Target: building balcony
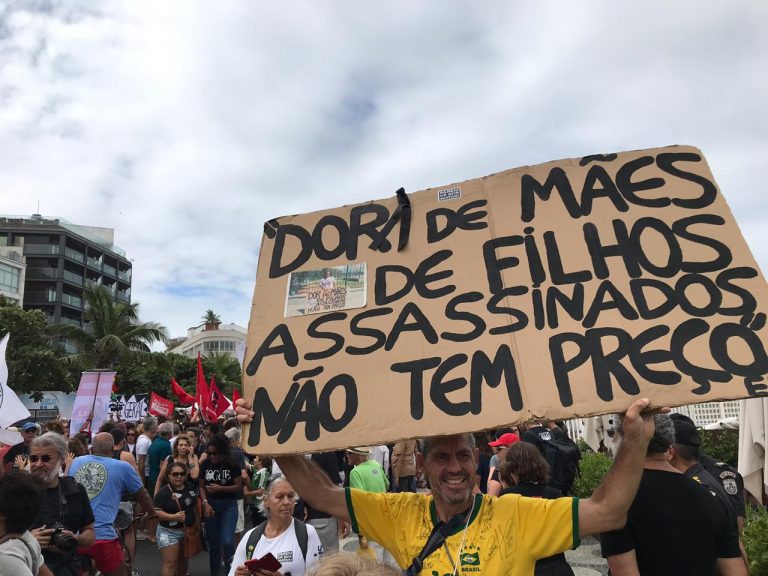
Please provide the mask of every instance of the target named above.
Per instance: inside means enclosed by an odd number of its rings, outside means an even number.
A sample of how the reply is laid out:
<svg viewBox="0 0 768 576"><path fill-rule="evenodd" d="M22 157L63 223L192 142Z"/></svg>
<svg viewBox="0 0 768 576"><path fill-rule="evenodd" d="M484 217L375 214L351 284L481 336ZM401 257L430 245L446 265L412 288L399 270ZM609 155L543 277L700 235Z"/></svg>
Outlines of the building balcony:
<svg viewBox="0 0 768 576"><path fill-rule="evenodd" d="M61 323L78 327L81 327L81 323L80 320L63 316L61 318Z"/></svg>
<svg viewBox="0 0 768 576"><path fill-rule="evenodd" d="M102 267L102 262L99 260L89 257L88 256L86 262L88 267L95 270L101 271Z"/></svg>
<svg viewBox="0 0 768 576"><path fill-rule="evenodd" d="M64 252L66 257L81 263L85 263L85 255L80 252L68 247L66 247Z"/></svg>
<svg viewBox="0 0 768 576"><path fill-rule="evenodd" d="M129 303L130 301L130 294L121 291L117 291L116 296L117 300L121 302Z"/></svg>
<svg viewBox="0 0 768 576"><path fill-rule="evenodd" d="M62 296L61 302L66 305L78 308L82 308L82 298L69 294L64 293Z"/></svg>
<svg viewBox="0 0 768 576"><path fill-rule="evenodd" d="M56 290L51 290L47 291L26 291L24 295L25 299L25 304L42 303L53 303L57 301L57 294Z"/></svg>
<svg viewBox="0 0 768 576"><path fill-rule="evenodd" d="M34 255L56 255L60 254L60 246L51 244L24 244L24 254L27 255L31 254Z"/></svg>
<svg viewBox="0 0 768 576"><path fill-rule="evenodd" d="M132 274L131 275L131 270L127 271L120 270L118 273L118 278L123 281L126 282L130 283Z"/></svg>
<svg viewBox="0 0 768 576"><path fill-rule="evenodd" d="M57 269L53 268L27 268L25 277L27 280L32 279L42 279L47 280L56 279L60 279L62 276L61 272Z"/></svg>
<svg viewBox="0 0 768 576"><path fill-rule="evenodd" d="M115 277L117 276L117 272L116 268L107 264L103 264L102 269L103 272L110 275L111 276Z"/></svg>
<svg viewBox="0 0 768 576"><path fill-rule="evenodd" d="M81 286L83 285L84 277L81 275L71 272L67 270L64 270L63 275L63 279Z"/></svg>

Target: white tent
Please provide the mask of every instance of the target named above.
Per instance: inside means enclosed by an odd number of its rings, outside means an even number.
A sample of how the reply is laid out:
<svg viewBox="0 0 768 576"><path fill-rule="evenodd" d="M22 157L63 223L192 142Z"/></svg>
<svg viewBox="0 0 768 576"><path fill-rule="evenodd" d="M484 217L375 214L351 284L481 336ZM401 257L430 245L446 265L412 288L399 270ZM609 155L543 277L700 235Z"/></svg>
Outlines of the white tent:
<svg viewBox="0 0 768 576"><path fill-rule="evenodd" d="M588 445L596 452L598 452L601 440L605 447L610 448L612 440L609 436L608 432L614 429L614 414L592 417L585 419L585 424L583 438Z"/></svg>
<svg viewBox="0 0 768 576"><path fill-rule="evenodd" d="M740 401L740 420L738 470L743 477L746 491L762 503L764 491L768 491L768 398L754 398Z"/></svg>

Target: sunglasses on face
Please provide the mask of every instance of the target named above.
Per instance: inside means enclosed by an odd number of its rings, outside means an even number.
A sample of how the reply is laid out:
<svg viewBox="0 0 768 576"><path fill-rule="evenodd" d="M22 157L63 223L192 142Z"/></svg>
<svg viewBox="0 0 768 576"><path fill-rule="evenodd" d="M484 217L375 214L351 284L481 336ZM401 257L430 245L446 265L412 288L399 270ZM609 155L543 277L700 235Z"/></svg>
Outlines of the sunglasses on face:
<svg viewBox="0 0 768 576"><path fill-rule="evenodd" d="M30 454L29 459L31 463L35 463L39 461L46 463L50 462L53 458L53 456L49 455L31 455Z"/></svg>
<svg viewBox="0 0 768 576"><path fill-rule="evenodd" d="M174 472L169 475L172 477L182 477L186 476L186 473L182 472Z"/></svg>

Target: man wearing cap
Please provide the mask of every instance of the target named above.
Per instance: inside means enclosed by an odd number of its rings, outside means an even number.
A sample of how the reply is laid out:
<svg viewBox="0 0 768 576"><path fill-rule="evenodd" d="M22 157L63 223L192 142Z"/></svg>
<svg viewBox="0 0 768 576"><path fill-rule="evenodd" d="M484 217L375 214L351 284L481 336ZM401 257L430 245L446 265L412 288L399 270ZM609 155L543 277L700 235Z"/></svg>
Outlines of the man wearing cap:
<svg viewBox="0 0 768 576"><path fill-rule="evenodd" d="M728 526L724 510L714 502L715 498L709 491L683 474L669 463L669 452L675 438L674 426L666 415L655 415L655 431L647 449L641 482L634 501L628 512L626 525L621 529L601 534L601 554L607 558L611 574L615 576L646 574L704 575L716 573L729 576L746 574L746 568L741 560L738 539ZM616 431L618 444L622 439L622 428L620 424Z"/></svg>
<svg viewBox="0 0 768 576"><path fill-rule="evenodd" d="M676 418L672 420L675 432L675 442L672 447L670 462L674 467L702 485L714 495L727 516L730 529L738 537L738 524L735 512L727 494L720 483L704 468L700 461L700 446L701 442L696 428L690 420ZM745 562L748 566L745 548L739 539L740 548Z"/></svg>
<svg viewBox="0 0 768 576"><path fill-rule="evenodd" d="M631 403L624 419L624 440L610 471L589 499L565 498L549 500L509 495L499 498L474 493L477 466L474 435L456 434L432 438L425 442L423 467L432 489L431 494L401 492L372 494L351 488L344 490L325 480L311 462L300 456L278 456L280 466L292 486L311 505L352 523L354 529L370 535L391 553L400 567L409 575L480 574L504 574L510 576L533 575L536 560L578 546L581 537L622 527L640 481L646 449L655 429L649 399L645 398ZM252 421L254 414L247 400L239 399L237 407L240 421Z"/></svg>
<svg viewBox="0 0 768 576"><path fill-rule="evenodd" d="M497 450L496 456L499 463L503 460L508 448L513 444L520 441L519 435L509 432L502 434L496 441L488 442L489 446ZM487 486L487 494L491 496L499 496L503 487L497 466L492 466L490 470Z"/></svg>
<svg viewBox="0 0 768 576"><path fill-rule="evenodd" d="M38 428L34 422L27 422L21 427L22 442L11 447L6 453L3 458L3 470L6 472L13 469L15 460L17 456L21 456L26 457L29 453L32 440L37 436Z"/></svg>
<svg viewBox="0 0 768 576"><path fill-rule="evenodd" d="M387 491L389 484L388 479L383 469L377 460L368 460L370 449L366 446L347 449L347 457L349 464L354 467L350 470L349 487L371 492L378 493Z"/></svg>

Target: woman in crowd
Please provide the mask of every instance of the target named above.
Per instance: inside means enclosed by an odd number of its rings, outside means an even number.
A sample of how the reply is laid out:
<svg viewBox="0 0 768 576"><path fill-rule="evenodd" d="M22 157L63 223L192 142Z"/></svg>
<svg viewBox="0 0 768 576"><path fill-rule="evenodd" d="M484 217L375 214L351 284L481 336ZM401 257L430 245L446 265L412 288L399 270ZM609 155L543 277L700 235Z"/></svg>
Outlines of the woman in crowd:
<svg viewBox="0 0 768 576"><path fill-rule="evenodd" d="M549 474L549 466L537 447L527 442L517 442L509 447L500 462L499 472L502 484L506 487L501 491L501 496L508 494L519 494L526 497L530 497L552 499L562 497L562 492L546 485ZM535 576L573 576L573 572L563 553L538 560L535 566Z"/></svg>
<svg viewBox="0 0 768 576"><path fill-rule="evenodd" d="M161 464L155 488L156 492L167 481L166 470L171 463L180 462L186 465L189 472L189 480L197 482L199 475L199 466L198 459L193 451L190 437L186 434L180 434L173 445L172 452Z"/></svg>
<svg viewBox="0 0 768 576"><path fill-rule="evenodd" d="M205 531L209 546L209 563L211 576L219 576L222 560L228 573L234 552L234 538L238 515L238 503L242 493L242 470L231 455L229 442L225 434L212 434L207 444L205 460L200 464L199 484L201 497L203 501L203 514L205 518Z"/></svg>
<svg viewBox="0 0 768 576"><path fill-rule="evenodd" d="M131 423L126 426L126 436L125 449L132 455L136 458L136 441L138 437L137 430L135 424Z"/></svg>
<svg viewBox="0 0 768 576"><path fill-rule="evenodd" d="M263 512L267 519L263 534L255 543L250 542L251 536L255 528L246 532L236 550L229 576L249 576L250 572L244 564L246 560L261 558L270 552L274 557L283 559L279 574L289 573L293 576L301 576L318 561L322 553L322 546L314 526L302 523L307 532L306 559L297 538L295 523L302 522L292 517L297 497L292 487L282 475L275 475L270 480L263 497ZM256 547L251 549L252 544Z"/></svg>
<svg viewBox="0 0 768 576"><path fill-rule="evenodd" d="M185 576L187 572L187 559L185 549L185 536L184 527L194 525L196 520L197 487L188 482L188 470L185 464L181 462L173 462L168 467L167 476L169 481L156 491L154 499L155 508L158 514L159 522L156 533L157 544L160 550L163 562L162 571L162 576Z"/></svg>

